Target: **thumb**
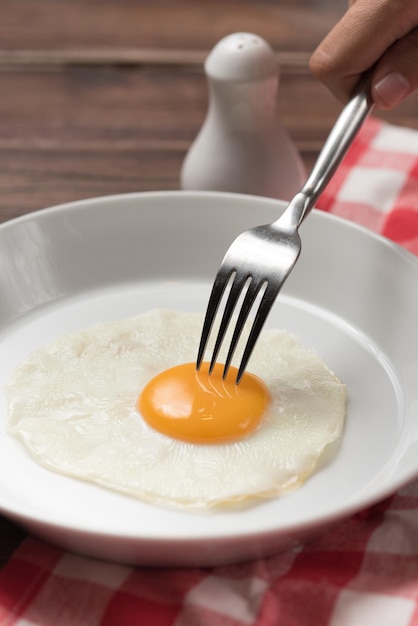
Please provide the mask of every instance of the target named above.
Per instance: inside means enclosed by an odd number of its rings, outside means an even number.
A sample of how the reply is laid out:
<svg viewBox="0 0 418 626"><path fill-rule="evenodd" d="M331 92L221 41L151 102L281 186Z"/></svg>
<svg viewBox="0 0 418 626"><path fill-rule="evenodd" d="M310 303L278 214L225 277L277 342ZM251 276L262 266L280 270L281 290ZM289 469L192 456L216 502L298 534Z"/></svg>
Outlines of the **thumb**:
<svg viewBox="0 0 418 626"><path fill-rule="evenodd" d="M374 72L372 83L372 97L377 107L383 109L391 109L399 104L414 91L418 89L418 28L416 28L393 44L384 54L378 63Z"/></svg>

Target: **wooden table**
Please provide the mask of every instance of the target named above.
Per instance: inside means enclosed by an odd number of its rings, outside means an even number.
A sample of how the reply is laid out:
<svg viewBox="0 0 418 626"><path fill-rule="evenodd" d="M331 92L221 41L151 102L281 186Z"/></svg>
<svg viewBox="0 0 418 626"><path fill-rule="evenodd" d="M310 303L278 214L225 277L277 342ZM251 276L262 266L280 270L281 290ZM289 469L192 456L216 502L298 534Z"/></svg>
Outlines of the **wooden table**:
<svg viewBox="0 0 418 626"><path fill-rule="evenodd" d="M282 119L309 170L341 106L309 73L308 62L311 52L345 10L345 0L2 0L0 25L0 222L44 207L88 197L115 193L178 188L181 163L205 116L207 104L207 91L202 61L221 37L237 31L253 32L265 38L277 52L281 66L279 98ZM4 562L25 534L14 525L0 516L0 564ZM380 116L394 123L418 128L418 97L413 96L395 112Z"/></svg>

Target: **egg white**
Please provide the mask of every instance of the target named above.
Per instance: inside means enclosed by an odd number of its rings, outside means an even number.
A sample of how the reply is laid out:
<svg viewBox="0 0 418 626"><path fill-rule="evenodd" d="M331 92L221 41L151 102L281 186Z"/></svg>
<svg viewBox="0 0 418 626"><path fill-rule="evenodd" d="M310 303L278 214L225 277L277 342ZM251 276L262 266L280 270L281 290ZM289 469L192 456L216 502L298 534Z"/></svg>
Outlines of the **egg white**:
<svg viewBox="0 0 418 626"><path fill-rule="evenodd" d="M298 340L285 331L275 330L263 331L252 357L250 370L263 379L271 393L272 401L259 428L248 437L230 443L205 445L188 443L165 436L148 426L139 414L136 405L141 390L150 379L161 371L178 364L195 360L203 320L202 315L163 310L155 310L132 318L98 324L88 329L65 336L34 353L17 368L6 388L8 403L8 431L21 440L35 460L51 470L97 484L158 505L201 509L281 495L300 486L315 469L326 448L342 435L346 406L346 388L316 354L302 346Z"/></svg>

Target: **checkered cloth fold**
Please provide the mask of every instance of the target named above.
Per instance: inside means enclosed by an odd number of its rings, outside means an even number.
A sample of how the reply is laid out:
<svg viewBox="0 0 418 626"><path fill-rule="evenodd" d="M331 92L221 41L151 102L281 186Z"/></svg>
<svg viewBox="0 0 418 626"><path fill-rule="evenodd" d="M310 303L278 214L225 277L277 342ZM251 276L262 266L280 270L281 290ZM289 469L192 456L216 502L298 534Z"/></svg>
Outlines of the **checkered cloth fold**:
<svg viewBox="0 0 418 626"><path fill-rule="evenodd" d="M244 564L202 569L151 569L112 564L69 553L30 537L26 538L0 572L0 624L10 626L207 626L407 626L418 625L418 482L401 490L391 498L350 518L323 537L298 550ZM357 222L394 240L418 255L418 132L388 125L371 118L365 125L335 177L319 202L319 208Z"/></svg>

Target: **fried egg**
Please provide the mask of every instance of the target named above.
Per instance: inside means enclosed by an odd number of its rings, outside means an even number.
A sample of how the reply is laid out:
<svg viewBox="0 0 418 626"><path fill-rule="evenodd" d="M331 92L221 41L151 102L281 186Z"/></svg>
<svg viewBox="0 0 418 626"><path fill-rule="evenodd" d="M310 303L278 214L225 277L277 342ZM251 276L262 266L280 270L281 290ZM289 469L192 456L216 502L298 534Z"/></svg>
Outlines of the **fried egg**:
<svg viewBox="0 0 418 626"><path fill-rule="evenodd" d="M280 496L301 486L314 471L328 447L341 438L346 410L346 389L316 353L305 348L299 340L284 330L266 330L260 335L250 363L250 370L236 386L232 367L225 381L218 369L209 375L206 364L196 373L194 364L203 321L203 315L167 310L153 310L136 317L101 323L63 337L36 351L16 369L6 388L8 407L7 430L21 441L35 460L51 470L108 488L156 505L199 510Z"/></svg>

